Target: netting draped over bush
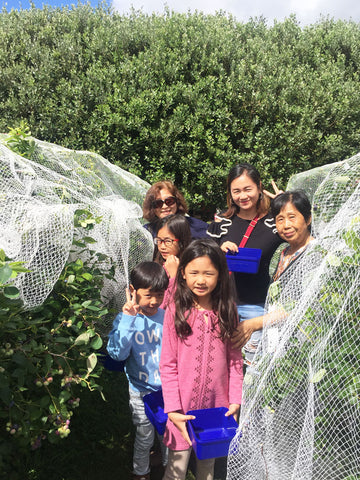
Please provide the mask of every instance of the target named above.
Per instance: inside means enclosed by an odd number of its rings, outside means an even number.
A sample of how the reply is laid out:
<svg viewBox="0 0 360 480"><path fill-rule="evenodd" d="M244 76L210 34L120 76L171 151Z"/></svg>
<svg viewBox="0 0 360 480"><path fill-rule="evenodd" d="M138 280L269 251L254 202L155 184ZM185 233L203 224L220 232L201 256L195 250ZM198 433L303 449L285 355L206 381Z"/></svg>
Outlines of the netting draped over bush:
<svg viewBox="0 0 360 480"><path fill-rule="evenodd" d="M360 356L359 339L360 289L360 154L327 167L305 172L291 179L287 189L302 188L309 191L313 205L313 229L316 240L298 261L270 287L266 307L269 312L282 308L289 313L283 322L264 326L263 342L256 355L254 368L247 371L244 381L243 403L239 428L230 448L228 463L228 479L265 480L351 480L360 479Z"/></svg>
<svg viewBox="0 0 360 480"><path fill-rule="evenodd" d="M95 240L91 245L92 249L105 255L103 265L105 275L113 264L115 271L115 281L106 281L102 294L105 301L115 299L116 306L120 306L124 300L124 289L128 282L128 271L140 261L152 258L152 238L140 223L142 212L140 206L149 185L135 176L111 164L101 156L88 152L74 151L36 140L32 160L24 159L0 143L0 164L1 168L0 185L0 246L11 259L24 262L30 273L20 274L14 282L19 289L26 308L40 305L51 291L69 256L74 230L74 212L82 211L80 217L84 227L92 222L91 238ZM80 247L75 255L84 256L87 252ZM84 236L89 235L84 228Z"/></svg>

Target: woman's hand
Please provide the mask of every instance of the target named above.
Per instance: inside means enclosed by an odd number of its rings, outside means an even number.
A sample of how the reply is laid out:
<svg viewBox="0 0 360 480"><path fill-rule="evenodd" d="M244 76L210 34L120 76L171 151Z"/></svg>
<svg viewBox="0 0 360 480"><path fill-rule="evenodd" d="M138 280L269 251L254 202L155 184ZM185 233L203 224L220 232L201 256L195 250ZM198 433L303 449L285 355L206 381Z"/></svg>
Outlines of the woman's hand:
<svg viewBox="0 0 360 480"><path fill-rule="evenodd" d="M138 314L140 307L137 303L136 300L136 290L134 289L131 294L129 289L127 287L126 290L126 297L127 301L124 305L122 311L126 314L131 316L135 316Z"/></svg>
<svg viewBox="0 0 360 480"><path fill-rule="evenodd" d="M178 268L179 263L179 259L177 256L173 255L169 255L166 260L164 264L165 269L168 273L170 278L174 278L176 276Z"/></svg>
<svg viewBox="0 0 360 480"><path fill-rule="evenodd" d="M264 193L265 194L272 199L273 199L278 195L282 193L284 193L284 191L279 189L276 184L274 180L271 180L271 183L275 193L272 193L264 189L263 191Z"/></svg>
<svg viewBox="0 0 360 480"><path fill-rule="evenodd" d="M249 340L253 332L256 331L261 330L263 326L263 316L258 316L260 317L255 317L251 319L247 319L239 323L236 330L231 339L232 345L234 348L241 349Z"/></svg>
<svg viewBox="0 0 360 480"><path fill-rule="evenodd" d="M229 407L228 411L225 414L225 416L228 416L233 415L233 416L237 423L239 419L240 405L238 404L230 404Z"/></svg>
<svg viewBox="0 0 360 480"><path fill-rule="evenodd" d="M185 441L189 443L190 446L192 446L192 443L188 434L186 424L187 420L191 420L196 418L195 416L191 415L185 415L181 413L177 412L168 412L168 417L180 432Z"/></svg>
<svg viewBox="0 0 360 480"><path fill-rule="evenodd" d="M222 251L226 253L229 251L235 253L237 253L239 249L238 250L238 245L237 245L234 243L229 241L225 241L220 247Z"/></svg>

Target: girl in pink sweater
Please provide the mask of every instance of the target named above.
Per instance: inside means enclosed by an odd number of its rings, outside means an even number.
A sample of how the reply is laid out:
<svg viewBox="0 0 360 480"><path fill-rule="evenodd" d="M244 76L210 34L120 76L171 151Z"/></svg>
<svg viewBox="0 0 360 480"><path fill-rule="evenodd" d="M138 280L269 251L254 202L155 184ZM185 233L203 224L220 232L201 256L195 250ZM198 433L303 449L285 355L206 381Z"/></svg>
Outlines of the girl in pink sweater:
<svg viewBox="0 0 360 480"><path fill-rule="evenodd" d="M186 426L186 421L195 417L185 414L190 410L218 407L228 407L227 416L233 415L237 418L240 408L243 376L241 351L232 348L230 339L238 324L238 317L230 283L226 260L224 254L214 241L207 239L200 239L192 242L182 254L176 278L175 300L165 312L160 370L165 408L168 418L163 442L169 447L169 457L164 480L185 479L191 451L191 443ZM213 480L214 459L197 460L197 480Z"/></svg>

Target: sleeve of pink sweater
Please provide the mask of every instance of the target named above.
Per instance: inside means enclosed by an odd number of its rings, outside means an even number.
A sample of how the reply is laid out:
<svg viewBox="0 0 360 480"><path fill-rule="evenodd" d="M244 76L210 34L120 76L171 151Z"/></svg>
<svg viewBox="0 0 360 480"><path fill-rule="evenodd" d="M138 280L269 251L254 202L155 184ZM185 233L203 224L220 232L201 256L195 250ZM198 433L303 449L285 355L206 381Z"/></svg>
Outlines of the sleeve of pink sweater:
<svg viewBox="0 0 360 480"><path fill-rule="evenodd" d="M174 305L172 304L166 309L165 313L163 329L162 346L160 362L160 372L164 402L164 409L165 413L181 410L182 408L179 389L178 372L178 343L179 339L175 329L174 316Z"/></svg>
<svg viewBox="0 0 360 480"><path fill-rule="evenodd" d="M229 404L241 404L242 395L243 375L243 359L241 350L236 349L232 348L231 342L229 340L227 343L227 348L229 371Z"/></svg>
<svg viewBox="0 0 360 480"><path fill-rule="evenodd" d="M169 278L169 282L168 287L165 292L162 304L159 307L165 310L168 306L169 304L173 302L174 298L175 288L175 277L171 278Z"/></svg>

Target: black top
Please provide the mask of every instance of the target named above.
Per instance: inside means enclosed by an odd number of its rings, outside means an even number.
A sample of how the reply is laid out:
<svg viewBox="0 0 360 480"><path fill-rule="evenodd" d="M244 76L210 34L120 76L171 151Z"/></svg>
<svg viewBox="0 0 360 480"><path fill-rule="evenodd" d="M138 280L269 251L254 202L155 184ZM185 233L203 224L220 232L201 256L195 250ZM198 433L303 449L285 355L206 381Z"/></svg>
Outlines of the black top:
<svg viewBox="0 0 360 480"><path fill-rule="evenodd" d="M270 280L269 271L269 267L272 256L278 247L283 241L279 236L276 229L275 221L271 215L267 215L259 219L245 246L247 248L257 248L262 250L261 258L258 272L255 274L236 272L232 274L235 280L238 304L263 304L265 301ZM212 238L221 246L227 240L239 245L249 225L250 220L243 220L236 215L228 219L224 219L220 222L212 222L209 227L207 233Z"/></svg>
<svg viewBox="0 0 360 480"><path fill-rule="evenodd" d="M186 220L188 221L191 233L191 239L197 239L207 237L207 229L209 225L205 222L195 217L191 217L187 215L185 215ZM145 224L144 227L151 233L154 238L157 233L157 221Z"/></svg>

